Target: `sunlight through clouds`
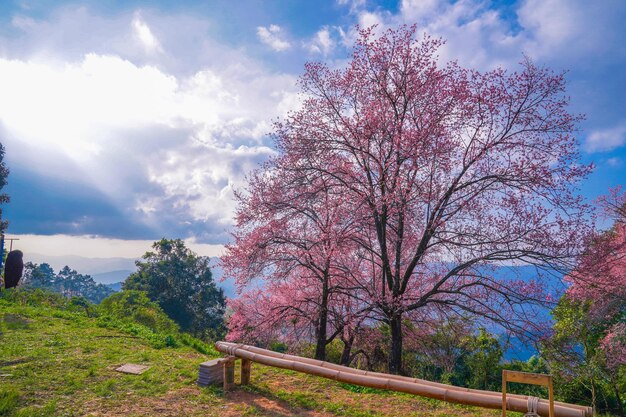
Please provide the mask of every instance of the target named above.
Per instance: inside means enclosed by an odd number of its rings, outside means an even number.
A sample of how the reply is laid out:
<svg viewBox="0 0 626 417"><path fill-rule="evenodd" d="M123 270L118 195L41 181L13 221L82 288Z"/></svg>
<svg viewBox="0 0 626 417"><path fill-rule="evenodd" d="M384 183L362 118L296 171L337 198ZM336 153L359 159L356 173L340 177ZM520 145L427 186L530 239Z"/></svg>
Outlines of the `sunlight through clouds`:
<svg viewBox="0 0 626 417"><path fill-rule="evenodd" d="M163 187L163 202L177 198L172 208L186 208L193 219L207 220L214 217L221 223L229 223L232 216L232 187L240 184L244 174L273 152L263 144L263 138L271 129L268 121L272 116L272 111L262 111L258 105L267 104L267 109L290 108L280 103L291 98L283 92L294 79L257 73L258 83L238 80L236 72L220 75L207 69L180 80L151 66L139 67L118 57L88 54L83 61L58 68L42 63L0 60L0 70L5 76L0 79L0 89L5 92L0 98L0 111L4 126L15 135L50 151L62 151L88 172L97 172L93 179L100 189L113 197L121 191L117 186L109 190L107 185L120 183L109 179L120 174L118 168L108 166L105 149L113 142L123 141L126 148L140 153L142 148L156 146L146 158L148 180ZM120 137L121 129L140 129L155 125L177 130L189 130L190 135L151 144L150 138Z"/></svg>
<svg viewBox="0 0 626 417"><path fill-rule="evenodd" d="M271 120L286 113L296 102L295 75L266 72L261 65L243 65L251 60L240 51L233 51L230 60L221 61L219 66L202 66L187 74L172 73L159 65L138 64L117 54L87 53L78 60L51 59L41 55L30 58L0 58L0 125L6 132L5 144L20 157L19 163L41 176L81 182L102 192L121 214L157 233L166 225L182 237L193 236L206 240L220 240L232 221L234 205L233 190L243 185L244 175L273 154L266 136L271 130ZM134 38L140 42L146 53L170 55L139 12L135 12L129 24ZM73 233L81 233L97 220L88 215L82 215L65 223ZM72 161L72 165L58 166L64 159ZM38 22L33 22L29 30L34 30Z"/></svg>

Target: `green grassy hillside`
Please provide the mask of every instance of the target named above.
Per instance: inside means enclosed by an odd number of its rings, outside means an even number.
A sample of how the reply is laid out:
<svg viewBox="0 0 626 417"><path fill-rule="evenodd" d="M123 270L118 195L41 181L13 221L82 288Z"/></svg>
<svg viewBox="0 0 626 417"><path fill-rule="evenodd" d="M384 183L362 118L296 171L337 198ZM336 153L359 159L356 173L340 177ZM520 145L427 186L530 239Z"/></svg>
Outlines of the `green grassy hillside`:
<svg viewBox="0 0 626 417"><path fill-rule="evenodd" d="M94 314L80 306L45 296L30 297L9 296L0 294L0 416L290 416L498 416L499 412L452 405L406 395L368 389L253 364L251 385L224 394L219 387L200 388L195 384L199 363L220 355L209 346L181 334L167 335L153 332L141 325L90 316ZM117 373L115 368L125 363L146 364L150 369L140 376Z"/></svg>

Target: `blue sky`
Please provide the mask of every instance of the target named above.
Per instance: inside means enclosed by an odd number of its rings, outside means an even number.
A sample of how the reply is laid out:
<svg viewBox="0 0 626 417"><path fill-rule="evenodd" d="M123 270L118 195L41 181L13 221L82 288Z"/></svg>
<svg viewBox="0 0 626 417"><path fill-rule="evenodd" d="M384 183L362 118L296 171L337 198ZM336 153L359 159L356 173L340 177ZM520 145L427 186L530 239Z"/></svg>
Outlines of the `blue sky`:
<svg viewBox="0 0 626 417"><path fill-rule="evenodd" d="M581 186L581 193L590 200L626 179L626 2L619 0L548 0L492 1L470 0L323 0L160 1L86 1L17 0L0 2L0 137L11 173L6 191L13 199L4 208L4 217L10 221L8 235L19 237L21 250L56 255L137 257L147 249L150 242L164 236L185 238L201 254L218 255L227 239L234 207L233 191L244 184L244 175L275 152L268 137L272 121L298 105L296 81L306 61L323 60L336 67L346 63L355 34L355 25L393 27L403 23L417 23L419 30L448 40L440 55L442 61L455 59L465 66L483 70L500 66L514 70L524 54L556 70L566 70L572 111L587 114L578 134L583 162L594 162L596 171Z"/></svg>

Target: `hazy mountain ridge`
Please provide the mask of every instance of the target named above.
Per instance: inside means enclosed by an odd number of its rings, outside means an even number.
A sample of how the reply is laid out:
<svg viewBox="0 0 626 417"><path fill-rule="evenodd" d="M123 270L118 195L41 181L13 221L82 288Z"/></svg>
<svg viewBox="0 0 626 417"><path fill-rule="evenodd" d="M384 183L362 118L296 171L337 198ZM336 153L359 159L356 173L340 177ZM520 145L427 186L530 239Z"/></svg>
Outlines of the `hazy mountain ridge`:
<svg viewBox="0 0 626 417"><path fill-rule="evenodd" d="M110 285L113 289L116 284L122 282L131 274L136 271L135 258L124 258L120 257L102 258L92 258L72 255L62 256L53 256L35 253L24 253L24 262L32 262L37 264L46 263L50 265L55 271L59 271L66 265L82 274L90 275L96 282ZM210 259L210 267L215 281L218 286L224 289L225 295L230 298L236 297L235 285L231 279L224 282L220 282L223 273L222 269L218 266L219 260L218 256Z"/></svg>
<svg viewBox="0 0 626 417"><path fill-rule="evenodd" d="M55 270L60 270L66 265L75 270L81 273L91 275L97 282L96 275L110 273L114 271L127 271L134 272L136 268L135 264L136 258L130 258L115 257L107 258L94 258L71 255L61 256L53 256L35 253L24 253L24 262L31 262L39 264L43 263L47 263Z"/></svg>
<svg viewBox="0 0 626 417"><path fill-rule="evenodd" d="M112 290L116 292L118 292L122 290L122 288L123 282L114 282L116 283L104 284Z"/></svg>
<svg viewBox="0 0 626 417"><path fill-rule="evenodd" d="M91 275L93 279L97 282L103 283L108 285L125 281L127 277L135 271L129 270L115 270L117 271L112 271L95 274Z"/></svg>

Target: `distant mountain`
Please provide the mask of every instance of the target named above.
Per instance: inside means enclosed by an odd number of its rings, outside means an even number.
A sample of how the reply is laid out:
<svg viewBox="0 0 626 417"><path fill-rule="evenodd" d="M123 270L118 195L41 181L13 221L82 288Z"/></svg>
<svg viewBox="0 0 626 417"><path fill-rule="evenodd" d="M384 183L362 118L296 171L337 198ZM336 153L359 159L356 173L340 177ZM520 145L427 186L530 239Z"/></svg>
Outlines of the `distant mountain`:
<svg viewBox="0 0 626 417"><path fill-rule="evenodd" d="M135 271L129 270L115 270L117 271L112 271L95 274L91 275L94 280L101 283L106 284L122 283L124 280Z"/></svg>
<svg viewBox="0 0 626 417"><path fill-rule="evenodd" d="M122 286L123 282L114 282L116 283L104 284L111 289L116 292L118 292L122 290Z"/></svg>
<svg viewBox="0 0 626 417"><path fill-rule="evenodd" d="M213 278L217 285L223 289L224 293L227 298L237 298L236 290L234 280L228 279L223 282L219 281L223 278L223 271L218 265L219 261L220 261L219 257L212 257L210 261L210 266Z"/></svg>
<svg viewBox="0 0 626 417"><path fill-rule="evenodd" d="M56 272L67 265L83 274L92 275L95 280L95 275L117 271L129 271L134 272L136 269L134 258L123 258L119 257L113 258L91 258L71 255L65 256L52 256L34 253L24 253L24 262L31 262L39 264L44 263L48 263Z"/></svg>
<svg viewBox="0 0 626 417"><path fill-rule="evenodd" d="M66 265L82 274L91 275L96 282L106 284L114 284L122 282L132 273L136 271L135 258L91 258L71 255L67 256L52 256L35 253L26 253L24 256L24 262L32 262L37 264L46 263L50 265L55 271L59 271ZM224 289L225 295L229 298L236 298L236 293L234 281L229 279L224 282L219 282L224 272L217 265L219 261L219 257L213 257L210 262L211 270L215 281L218 286Z"/></svg>

